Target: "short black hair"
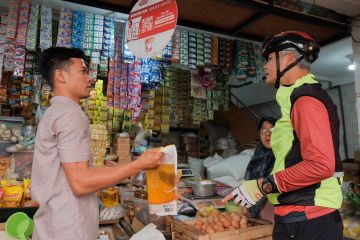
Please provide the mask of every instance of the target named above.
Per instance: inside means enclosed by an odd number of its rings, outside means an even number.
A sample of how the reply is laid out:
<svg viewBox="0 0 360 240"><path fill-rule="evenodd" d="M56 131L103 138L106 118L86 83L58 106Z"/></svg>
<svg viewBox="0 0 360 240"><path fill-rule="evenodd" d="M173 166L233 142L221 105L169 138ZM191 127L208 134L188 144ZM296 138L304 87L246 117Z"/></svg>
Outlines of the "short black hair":
<svg viewBox="0 0 360 240"><path fill-rule="evenodd" d="M275 126L275 124L278 119L274 118L275 117L263 116L265 117L261 117L258 123L257 130L259 132L261 128L263 123L266 121L270 123L274 126Z"/></svg>
<svg viewBox="0 0 360 240"><path fill-rule="evenodd" d="M76 48L56 47L52 47L45 50L41 53L40 62L40 72L43 78L47 80L53 88L54 86L54 74L55 70L62 69L66 68L70 63L70 58L78 58L86 60L85 59L85 55L83 51L83 50Z"/></svg>

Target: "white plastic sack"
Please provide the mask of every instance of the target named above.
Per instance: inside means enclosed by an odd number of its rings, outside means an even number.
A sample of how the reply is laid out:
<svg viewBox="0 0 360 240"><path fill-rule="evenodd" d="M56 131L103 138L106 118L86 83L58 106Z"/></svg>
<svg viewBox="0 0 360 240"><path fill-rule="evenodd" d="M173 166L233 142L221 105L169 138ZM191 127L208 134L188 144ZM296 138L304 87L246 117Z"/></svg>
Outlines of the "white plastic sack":
<svg viewBox="0 0 360 240"><path fill-rule="evenodd" d="M146 226L140 231L131 237L130 240L166 240L164 236L160 231L156 229L156 225L155 225L152 223L151 223Z"/></svg>
<svg viewBox="0 0 360 240"><path fill-rule="evenodd" d="M207 172L208 178L231 186L235 185L235 186L239 184L243 179L245 175L246 169L254 153L255 149L247 149L238 154L224 159L214 164L207 168Z"/></svg>
<svg viewBox="0 0 360 240"><path fill-rule="evenodd" d="M207 169L208 168L213 165L223 160L223 158L219 155L216 153L215 154L212 158L211 156L205 159L204 161L204 165Z"/></svg>

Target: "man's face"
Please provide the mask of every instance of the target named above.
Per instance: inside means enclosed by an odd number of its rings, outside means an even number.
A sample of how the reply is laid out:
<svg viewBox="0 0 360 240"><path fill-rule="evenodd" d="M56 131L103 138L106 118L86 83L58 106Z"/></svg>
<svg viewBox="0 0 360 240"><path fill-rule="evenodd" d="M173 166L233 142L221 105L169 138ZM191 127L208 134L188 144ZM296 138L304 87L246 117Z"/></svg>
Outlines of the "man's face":
<svg viewBox="0 0 360 240"><path fill-rule="evenodd" d="M266 84L271 85L275 85L277 75L276 56L275 52L269 54L268 60L265 64L264 66L264 70L266 77ZM287 67L288 55L288 54L282 55L284 54L279 54L279 58L280 71L281 71Z"/></svg>
<svg viewBox="0 0 360 240"><path fill-rule="evenodd" d="M81 99L86 98L90 96L90 92L92 88L92 83L88 75L88 69L83 59L77 58L70 58L71 62L67 70L65 70L66 89L71 95L74 99Z"/></svg>
<svg viewBox="0 0 360 240"><path fill-rule="evenodd" d="M271 149L270 141L271 137L272 130L273 126L270 122L266 121L264 121L259 131L260 137L260 139L265 148L270 149Z"/></svg>

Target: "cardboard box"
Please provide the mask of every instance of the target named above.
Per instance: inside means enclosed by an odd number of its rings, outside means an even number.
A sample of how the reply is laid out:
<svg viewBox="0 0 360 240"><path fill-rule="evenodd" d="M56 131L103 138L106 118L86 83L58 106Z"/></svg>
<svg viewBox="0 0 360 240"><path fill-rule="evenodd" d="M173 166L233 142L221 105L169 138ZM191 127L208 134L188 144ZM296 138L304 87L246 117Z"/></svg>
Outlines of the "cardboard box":
<svg viewBox="0 0 360 240"><path fill-rule="evenodd" d="M360 176L360 162L348 163L344 163L343 161L342 165L344 174L346 175L353 176Z"/></svg>
<svg viewBox="0 0 360 240"><path fill-rule="evenodd" d="M116 138L114 141L113 148L114 146L114 154L118 156L119 158L118 162L123 161L131 161L127 159L130 159L130 138L128 137L119 137L121 138Z"/></svg>
<svg viewBox="0 0 360 240"><path fill-rule="evenodd" d="M357 184L359 184L360 182L360 176L355 176L345 175L343 179L344 182L351 182Z"/></svg>
<svg viewBox="0 0 360 240"><path fill-rule="evenodd" d="M118 165L120 163L124 163L132 161L131 160L131 159L129 155L126 156L126 155L122 156L119 156L118 161Z"/></svg>
<svg viewBox="0 0 360 240"><path fill-rule="evenodd" d="M360 149L358 149L354 151L354 161L356 162L360 162Z"/></svg>

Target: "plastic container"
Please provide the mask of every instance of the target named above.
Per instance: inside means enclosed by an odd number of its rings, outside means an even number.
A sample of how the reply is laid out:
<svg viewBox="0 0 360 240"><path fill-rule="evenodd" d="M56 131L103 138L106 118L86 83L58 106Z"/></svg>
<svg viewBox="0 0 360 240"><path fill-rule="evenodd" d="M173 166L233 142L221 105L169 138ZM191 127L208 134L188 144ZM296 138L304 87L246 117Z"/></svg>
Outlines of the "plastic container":
<svg viewBox="0 0 360 240"><path fill-rule="evenodd" d="M20 238L21 240L25 240L32 235L34 226L34 223L32 219L28 217L26 213L21 212L17 212L10 216L6 222L5 226L5 230L8 235L12 237Z"/></svg>
<svg viewBox="0 0 360 240"><path fill-rule="evenodd" d="M205 167L204 166L204 161L205 160L196 158L188 157L188 162L190 167L193 171L195 177L199 177L203 178L204 176Z"/></svg>

